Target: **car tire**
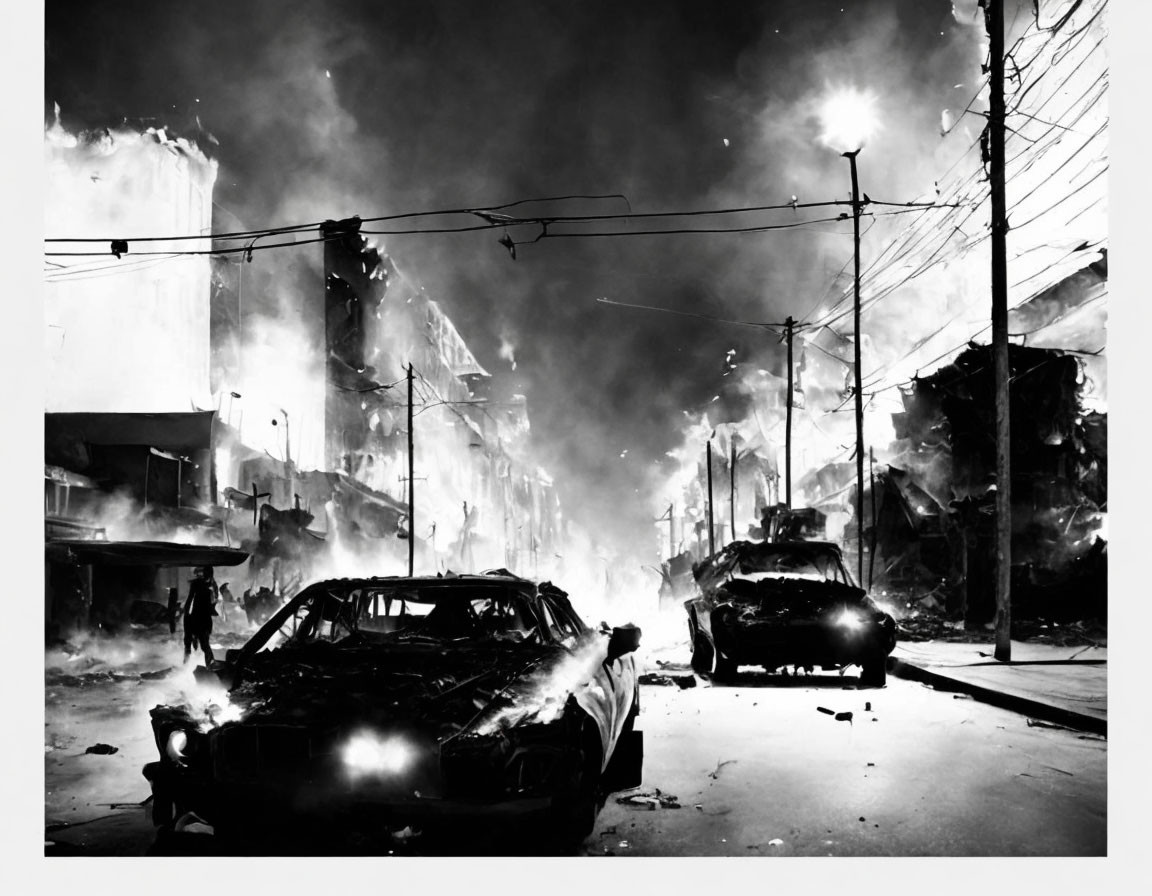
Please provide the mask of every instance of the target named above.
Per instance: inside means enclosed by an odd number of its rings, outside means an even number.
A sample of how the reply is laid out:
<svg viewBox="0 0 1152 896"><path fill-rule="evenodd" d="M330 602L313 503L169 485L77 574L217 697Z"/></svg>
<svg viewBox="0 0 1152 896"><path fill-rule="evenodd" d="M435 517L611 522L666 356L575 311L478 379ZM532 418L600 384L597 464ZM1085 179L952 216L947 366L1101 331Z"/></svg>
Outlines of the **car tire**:
<svg viewBox="0 0 1152 896"><path fill-rule="evenodd" d="M691 663L692 670L699 674L709 674L712 670L715 656L715 652L710 642L701 632L694 630L694 634Z"/></svg>
<svg viewBox="0 0 1152 896"><path fill-rule="evenodd" d="M860 684L869 687L884 687L886 683L886 656L864 661L861 667Z"/></svg>
<svg viewBox="0 0 1152 896"><path fill-rule="evenodd" d="M579 768L569 790L554 803L551 822L545 844L548 852L558 854L569 854L581 844L594 830L596 818L602 805L600 789L600 767L598 751L587 746L580 753L578 760Z"/></svg>
<svg viewBox="0 0 1152 896"><path fill-rule="evenodd" d="M717 651L715 669L713 675L716 680L721 681L731 681L737 676L738 668L738 664L732 659Z"/></svg>

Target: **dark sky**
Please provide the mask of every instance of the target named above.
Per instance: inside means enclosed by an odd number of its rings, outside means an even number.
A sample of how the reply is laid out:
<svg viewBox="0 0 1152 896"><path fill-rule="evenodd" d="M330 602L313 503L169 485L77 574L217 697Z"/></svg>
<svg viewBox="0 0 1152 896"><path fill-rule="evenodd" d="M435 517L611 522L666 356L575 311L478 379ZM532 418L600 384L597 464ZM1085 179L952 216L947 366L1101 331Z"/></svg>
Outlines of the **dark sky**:
<svg viewBox="0 0 1152 896"><path fill-rule="evenodd" d="M847 165L818 142L813 100L829 86L850 84L876 91L884 127L860 156L861 178L872 197L908 201L931 189L941 109L964 107L978 75L977 29L963 1L958 22L948 0L790 0L678 2L513 0L448 2L244 0L48 2L46 9L46 114L59 102L66 127L149 119L187 134L193 115L219 140L216 201L249 228L572 194L625 194L633 212L728 207L847 198ZM808 313L851 253L850 227L825 227L773 233L546 240L520 248L513 262L492 233L390 237L385 245L401 267L438 298L503 391L528 394L538 455L555 476L568 509L586 523L651 544L649 494L665 452L677 444L685 410L699 412L720 391L727 350L743 365L778 368L781 350L760 331L596 304L598 296L753 321ZM795 221L796 212L744 218L705 218L694 223L726 226ZM618 201L566 203L564 212L623 212ZM502 337L515 345L517 370L496 356Z"/></svg>

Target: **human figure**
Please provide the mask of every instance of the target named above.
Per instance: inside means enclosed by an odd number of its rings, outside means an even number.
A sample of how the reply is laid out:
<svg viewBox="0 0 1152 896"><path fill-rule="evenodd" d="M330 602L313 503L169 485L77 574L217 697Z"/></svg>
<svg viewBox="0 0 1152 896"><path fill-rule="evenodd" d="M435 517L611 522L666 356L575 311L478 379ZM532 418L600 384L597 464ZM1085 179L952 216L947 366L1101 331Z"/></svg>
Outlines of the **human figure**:
<svg viewBox="0 0 1152 896"><path fill-rule="evenodd" d="M209 641L212 628L212 617L216 615L215 605L217 598L217 589L212 566L205 566L198 577L191 582L183 613L184 625L184 662L187 662L194 647L204 650L206 665L210 666L213 661L213 655Z"/></svg>
<svg viewBox="0 0 1152 896"><path fill-rule="evenodd" d="M230 590L228 582L223 582L219 588L219 593L220 599L218 605L219 614L222 622L227 622L229 604L236 602Z"/></svg>

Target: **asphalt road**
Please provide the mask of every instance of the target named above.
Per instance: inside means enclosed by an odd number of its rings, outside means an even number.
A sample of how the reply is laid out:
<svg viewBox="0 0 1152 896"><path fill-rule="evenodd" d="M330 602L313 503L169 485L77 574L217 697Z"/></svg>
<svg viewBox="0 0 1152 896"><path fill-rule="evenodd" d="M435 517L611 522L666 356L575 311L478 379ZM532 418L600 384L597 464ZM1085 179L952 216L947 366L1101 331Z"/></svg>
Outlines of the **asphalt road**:
<svg viewBox="0 0 1152 896"><path fill-rule="evenodd" d="M640 726L645 732L644 784L627 804L610 797L581 853L590 856L1034 856L1089 856L1106 854L1106 740L1076 732L1029 726L1025 717L892 677L884 689L856 690L853 676L772 677L748 670L730 687L698 679L695 687L643 685ZM151 644L146 658L116 657L127 678L76 683L49 678L46 701L45 796L46 853L53 854L142 855L154 841L141 765L155 757L146 708L164 701L169 690L187 687L176 644ZM648 656L652 671L686 675L679 647ZM166 679L140 679L140 671L174 665ZM516 855L521 845L514 837L502 839L496 849ZM98 742L117 747L115 754L85 753ZM817 708L854 713L851 721L839 721ZM419 841L395 845L397 852L422 851Z"/></svg>
<svg viewBox="0 0 1152 896"><path fill-rule="evenodd" d="M699 682L696 688L644 686L642 724L645 735L644 793L665 798L621 804L611 797L584 849L588 855L695 856L1097 856L1106 854L1106 740L1077 732L1029 726L1025 717L889 676L886 688L854 690L851 674L784 678L747 671L731 687ZM854 713L851 721L837 721L817 708ZM682 808L665 808L671 795Z"/></svg>

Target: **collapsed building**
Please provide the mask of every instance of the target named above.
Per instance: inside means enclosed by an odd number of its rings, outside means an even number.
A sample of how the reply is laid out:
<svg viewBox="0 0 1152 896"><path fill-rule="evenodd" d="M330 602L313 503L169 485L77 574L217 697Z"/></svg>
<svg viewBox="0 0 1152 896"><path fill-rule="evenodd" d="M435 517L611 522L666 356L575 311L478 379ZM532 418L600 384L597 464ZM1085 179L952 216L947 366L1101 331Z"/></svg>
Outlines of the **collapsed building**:
<svg viewBox="0 0 1152 896"><path fill-rule="evenodd" d="M175 590L182 599L196 566L226 566L235 596L277 605L315 575L403 574L412 543L417 573L507 567L535 576L553 555L564 523L552 479L530 459L528 409L522 395L498 400L483 369L444 311L359 232L359 219L326 222L318 231L324 248L245 256L180 254L190 237L211 240L216 162L202 150L215 142L201 133L199 143L158 128L122 127L73 135L55 121L46 131L46 227L53 236L129 235L174 237L145 243L117 239L108 257L57 264L47 275L45 312L49 371L45 424L46 621L51 634L92 626L114 628L160 614ZM416 375L412 410L416 502L408 481L409 403L403 382L409 364Z"/></svg>

